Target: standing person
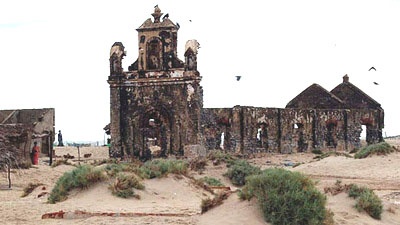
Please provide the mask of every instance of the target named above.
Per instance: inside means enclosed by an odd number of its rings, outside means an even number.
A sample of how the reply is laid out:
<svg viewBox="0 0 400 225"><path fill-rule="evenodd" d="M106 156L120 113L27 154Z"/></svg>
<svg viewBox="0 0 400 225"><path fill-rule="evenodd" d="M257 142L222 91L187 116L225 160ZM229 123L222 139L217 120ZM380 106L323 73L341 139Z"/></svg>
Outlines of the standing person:
<svg viewBox="0 0 400 225"><path fill-rule="evenodd" d="M63 143L63 138L62 137L61 130L59 130L58 137L58 146L64 146Z"/></svg>
<svg viewBox="0 0 400 225"><path fill-rule="evenodd" d="M37 158L39 158L40 150L39 146L37 146L37 142L35 140L34 145L32 149L32 162L34 165L38 165L39 163L38 164L39 159Z"/></svg>

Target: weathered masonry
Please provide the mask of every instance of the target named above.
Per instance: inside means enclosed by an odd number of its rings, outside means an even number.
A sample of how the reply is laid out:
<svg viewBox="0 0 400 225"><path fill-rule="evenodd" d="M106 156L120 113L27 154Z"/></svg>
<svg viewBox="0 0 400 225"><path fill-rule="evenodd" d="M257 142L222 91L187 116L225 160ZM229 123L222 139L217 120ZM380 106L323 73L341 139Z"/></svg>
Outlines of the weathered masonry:
<svg viewBox="0 0 400 225"><path fill-rule="evenodd" d="M138 58L126 71L122 70L121 61L125 54L124 47L119 41L113 44L110 54L110 75L108 81L110 85L111 117L110 131L111 135L110 155L126 155L143 156L147 148L158 152L162 155L170 154L177 151L183 152L183 146L197 144L200 140L200 118L202 107L202 88L200 84L201 77L197 69L197 52L199 45L195 40L187 41L184 62L177 57L177 32L179 28L166 16L160 18L163 14L157 6L152 15L155 19L147 19L138 29L138 47L139 51Z"/></svg>
<svg viewBox="0 0 400 225"><path fill-rule="evenodd" d="M41 150L41 153L49 155L53 150L54 135L55 115L55 110L52 108L46 108L42 109L29 109L7 110L0 110L0 147L15 153L14 155L18 161L30 161L30 156L29 154L34 142L36 141Z"/></svg>
<svg viewBox="0 0 400 225"><path fill-rule="evenodd" d="M184 153L186 149L202 146L209 150L221 148L227 151L246 153L271 151L276 152L299 152L320 149L351 150L360 146L360 136L363 125L366 132L366 139L369 144L382 141L382 130L384 126L384 111L378 103L350 82L347 75L343 77L343 82L329 92L317 84L311 85L287 104L286 108L268 108L236 106L232 108L203 108L203 97L200 74L197 70L197 56L199 45L195 40L188 41L185 47L184 62L177 57L177 34L180 27L173 23L157 6L152 15L154 19L147 19L138 29L138 58L125 72L122 67L122 60L126 53L122 43L117 42L112 45L110 53L110 74L108 81L110 88L110 96L111 122L109 128L111 135L110 155L115 156L130 156L141 157L151 153L161 155Z"/></svg>
<svg viewBox="0 0 400 225"><path fill-rule="evenodd" d="M286 108L265 108L236 106L232 108L218 109L203 109L202 118L202 125L207 149L223 148L223 149L246 153L271 151L284 153L308 151L314 149L330 149L342 151L348 151L361 146L360 137L363 125L366 132L366 142L370 144L383 141L382 132L384 125L384 112L379 103L375 101L349 81L349 77L345 75L342 83L329 92L317 84L311 85L287 104Z"/></svg>

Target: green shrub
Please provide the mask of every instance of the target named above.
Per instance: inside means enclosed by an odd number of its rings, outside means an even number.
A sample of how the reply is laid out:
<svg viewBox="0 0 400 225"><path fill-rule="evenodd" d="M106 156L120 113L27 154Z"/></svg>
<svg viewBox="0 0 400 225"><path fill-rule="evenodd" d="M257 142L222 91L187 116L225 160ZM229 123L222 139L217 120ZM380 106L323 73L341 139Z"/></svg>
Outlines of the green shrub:
<svg viewBox="0 0 400 225"><path fill-rule="evenodd" d="M383 208L382 203L378 196L377 196L371 191L364 191L366 192L362 192L356 203L356 207L359 211L363 210L367 212L370 216L376 219L381 219L381 215L382 211Z"/></svg>
<svg viewBox="0 0 400 225"><path fill-rule="evenodd" d="M369 189L365 187L360 187L354 184L350 184L350 187L348 191L348 196L354 198L358 198L363 193L361 192L369 191Z"/></svg>
<svg viewBox="0 0 400 225"><path fill-rule="evenodd" d="M124 171L124 167L126 167L122 164L118 164L114 163L112 164L107 164L104 168L104 169L108 176L114 177L119 173L123 171Z"/></svg>
<svg viewBox="0 0 400 225"><path fill-rule="evenodd" d="M110 164L107 164L104 168L104 169L108 176L113 177L114 177L121 172L126 172L137 173L139 169L139 167L137 164L131 163L114 163Z"/></svg>
<svg viewBox="0 0 400 225"><path fill-rule="evenodd" d="M128 175L121 173L119 173L116 177L115 182L109 186L109 188L112 192L113 195L115 195L119 197L126 198L134 196L134 188L137 189L142 190L144 189L144 185L140 183L139 179L133 174Z"/></svg>
<svg viewBox="0 0 400 225"><path fill-rule="evenodd" d="M226 174L223 174L228 177L234 185L242 186L246 183L245 178L250 175L258 174L261 172L260 168L253 166L250 164L245 160L235 160L228 170Z"/></svg>
<svg viewBox="0 0 400 225"><path fill-rule="evenodd" d="M220 180L212 177L206 177L208 176L204 177L198 180L201 182L205 183L210 186L224 186Z"/></svg>
<svg viewBox="0 0 400 225"><path fill-rule="evenodd" d="M380 143L369 145L363 148L358 152L354 155L354 158L359 159L368 157L370 155L385 155L390 153L394 151L394 147L393 149L388 143L384 142L380 142Z"/></svg>
<svg viewBox="0 0 400 225"><path fill-rule="evenodd" d="M292 172L282 169L267 169L260 174L247 177L246 186L242 189L241 198L244 199L250 199L255 195L264 214L265 220L273 224L305 224L316 225L323 224L326 219L329 215L329 213L325 208L326 200L325 196L318 191L315 187L314 182L305 176L297 172Z"/></svg>
<svg viewBox="0 0 400 225"><path fill-rule="evenodd" d="M315 156L313 159L322 159L332 156L344 156L348 158L352 158L354 157L347 153L338 152L334 151L330 151L323 153L320 155Z"/></svg>
<svg viewBox="0 0 400 225"><path fill-rule="evenodd" d="M93 167L86 165L80 166L70 172L67 172L57 180L55 187L52 190L48 199L48 202L53 204L57 202L65 200L67 198L68 192L74 188L86 188L90 185L104 179L104 175L103 175L101 170L95 169Z"/></svg>
<svg viewBox="0 0 400 225"><path fill-rule="evenodd" d="M374 192L370 189L365 187L358 187L357 185L353 184L352 184L350 188L348 193L349 197L357 198L356 199L356 203L355 207L360 211L364 210L366 212L372 217L376 219L380 219L383 208L382 203L378 196L376 196Z"/></svg>
<svg viewBox="0 0 400 225"><path fill-rule="evenodd" d="M188 169L188 163L182 160L175 160L159 159L155 159L157 160L148 161L139 168L138 171L140 177L148 179L165 176L169 173L180 174L186 174Z"/></svg>
<svg viewBox="0 0 400 225"><path fill-rule="evenodd" d="M216 151L211 151L207 156L207 157L209 160L214 161L214 164L218 164L221 162L223 162L229 165L233 163L233 162L237 160L237 158L228 153L226 153L220 150L214 150Z"/></svg>
<svg viewBox="0 0 400 225"><path fill-rule="evenodd" d="M313 149L311 152L314 154L317 154L320 155L324 153L319 149Z"/></svg>

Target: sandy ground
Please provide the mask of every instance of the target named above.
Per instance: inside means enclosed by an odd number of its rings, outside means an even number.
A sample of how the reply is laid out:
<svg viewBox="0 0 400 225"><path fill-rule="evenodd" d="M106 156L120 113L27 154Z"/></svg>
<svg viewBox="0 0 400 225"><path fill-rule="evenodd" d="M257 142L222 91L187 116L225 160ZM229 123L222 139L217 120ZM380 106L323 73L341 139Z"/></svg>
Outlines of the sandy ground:
<svg viewBox="0 0 400 225"><path fill-rule="evenodd" d="M125 199L114 197L108 187L110 181L97 184L85 190L73 190L66 201L55 204L46 203L48 194L38 197L41 193L50 192L58 178L65 172L72 170L74 166L62 165L53 168L48 166L48 158L42 157L39 165L27 170L20 170L12 173L12 190L6 189L7 180L4 172L0 177L0 224L113 224L117 225L126 224L197 224L201 225L218 224L230 224L234 225L249 224L255 225L268 224L264 221L255 201L240 201L236 194L232 194L223 204L203 214L200 207L202 199L209 197L209 193L191 183L189 178L170 174L167 178L144 180L145 190L135 192L140 195L142 199ZM354 159L341 156L332 156L319 160L312 159L315 155L308 153L300 154L272 154L262 155L248 160L252 163L262 168L279 167L301 172L308 175L317 182L317 187L322 191L325 187L332 186L337 180L341 180L343 184L353 183L369 187L383 200L384 208L381 220L375 220L363 212L358 212L354 207L355 202L344 193L334 196L327 194L327 207L334 212L334 219L336 224L363 224L367 225L386 224L400 224L400 153L395 153L388 156L375 156L365 159ZM61 211L72 212L79 210L94 213L112 212L117 213L158 213L158 216L121 216L115 217L103 216L79 217L72 213L65 219L41 219L42 214ZM232 190L236 189L223 174L227 169L225 165L214 166L211 162L201 174L194 172L190 174L196 178L206 176L220 179L226 186L230 186ZM108 149L103 147L87 147L80 149L81 156L88 153L93 154L88 158L82 158L81 164L96 160L108 158ZM56 155L60 156L68 154L76 156L71 162L77 163L77 148L68 147L56 148ZM23 188L30 182L38 182L43 183L26 197L21 197ZM302 163L294 168L283 165L289 163ZM398 146L400 142L393 140L388 143Z"/></svg>

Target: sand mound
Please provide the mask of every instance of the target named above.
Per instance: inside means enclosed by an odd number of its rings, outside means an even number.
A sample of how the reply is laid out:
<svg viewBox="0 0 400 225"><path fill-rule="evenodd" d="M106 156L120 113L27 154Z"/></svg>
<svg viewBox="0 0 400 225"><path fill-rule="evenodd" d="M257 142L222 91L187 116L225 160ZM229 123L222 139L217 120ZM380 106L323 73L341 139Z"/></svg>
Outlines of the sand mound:
<svg viewBox="0 0 400 225"><path fill-rule="evenodd" d="M116 224L262 224L266 224L255 200L249 201L240 201L235 193L231 195L222 204L201 215L201 200L211 196L210 193L194 185L189 178L182 176L170 175L166 178L144 180L145 189L135 191L140 195L141 199L130 198L124 199L113 196L108 188L110 181L99 183L86 190L73 190L67 200L56 204L46 204L48 195L43 192L50 192L58 178L66 171L70 171L76 167L69 165L61 165L53 168L48 166L47 158L42 157L40 165L27 170L21 170L12 174L12 190L4 190L7 183L4 173L0 178L0 217L3 224ZM381 221L376 220L370 217L365 213L357 211L354 207L355 202L344 193L333 196L327 193L328 202L326 206L334 212L334 219L337 224L364 224L368 225L383 224L399 224L400 218L400 153L396 153L386 156L376 156L363 159L354 159L341 156L332 156L316 161L313 154L308 153L284 155L280 154L267 154L248 160L252 163L262 168L275 167L281 167L307 174L318 182L317 186L322 192L324 187L332 186L337 180L341 180L343 184L353 183L371 188L383 200L384 208ZM196 178L207 176L219 179L225 186L230 186L232 190L236 189L224 175L227 169L225 164L215 166L210 162L206 168L201 174L194 172L190 174ZM83 159L80 163L88 163L94 160L108 159L108 149L100 147L92 148L80 148L80 154L92 154L89 158ZM41 219L42 214L60 211L72 213L69 219ZM56 148L56 155L62 156L68 154L78 157L77 148L66 148ZM21 198L22 191L30 182L43 183L32 191L28 196ZM74 216L76 210L88 213L92 216ZM101 213L122 213L117 216L100 216ZM288 162L300 165L293 168ZM79 162L71 160L74 164Z"/></svg>

